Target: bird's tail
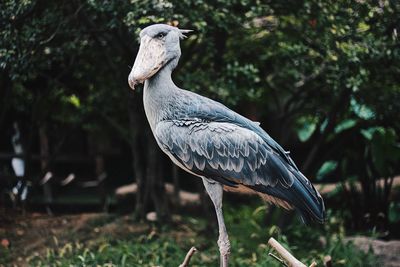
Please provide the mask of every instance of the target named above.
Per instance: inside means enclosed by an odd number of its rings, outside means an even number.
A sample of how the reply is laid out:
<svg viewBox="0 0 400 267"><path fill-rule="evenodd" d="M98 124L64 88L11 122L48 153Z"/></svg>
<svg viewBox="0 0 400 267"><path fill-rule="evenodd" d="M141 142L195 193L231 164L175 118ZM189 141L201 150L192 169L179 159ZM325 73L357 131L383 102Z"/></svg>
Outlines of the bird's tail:
<svg viewBox="0 0 400 267"><path fill-rule="evenodd" d="M294 207L300 214L302 221L307 224L312 223L310 222L324 223L326 218L324 202L320 194L303 174L296 170L290 171L293 176L293 185L286 187L279 183L273 187L261 185L249 186L253 189L259 192L267 194L277 199L272 203L280 203L279 200L283 200L283 203L287 203Z"/></svg>
<svg viewBox="0 0 400 267"><path fill-rule="evenodd" d="M295 199L294 206L299 212L304 223L309 224L307 223L313 222L324 223L326 219L325 207L324 202L320 194L306 177L299 171L295 171L294 176L298 179L295 179L292 188L292 194Z"/></svg>

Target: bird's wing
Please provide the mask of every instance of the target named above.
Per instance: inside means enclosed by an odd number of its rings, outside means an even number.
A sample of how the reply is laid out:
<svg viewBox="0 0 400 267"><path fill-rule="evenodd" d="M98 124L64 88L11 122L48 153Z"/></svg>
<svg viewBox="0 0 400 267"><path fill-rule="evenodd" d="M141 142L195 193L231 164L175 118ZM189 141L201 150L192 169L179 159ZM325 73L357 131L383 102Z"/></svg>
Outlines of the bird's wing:
<svg viewBox="0 0 400 267"><path fill-rule="evenodd" d="M168 154L173 157L188 170L198 175L218 180L227 185L234 185L238 183L242 183L246 185L255 185L259 184L267 186L274 186L278 183L285 187L290 187L293 182L293 177L278 155L274 152L262 138L252 131L234 124L225 122L208 122L197 119L187 119L183 120L173 120L163 121L157 124L155 131L156 138L163 150Z"/></svg>
<svg viewBox="0 0 400 267"><path fill-rule="evenodd" d="M295 169L298 170L297 166L291 158L288 151L286 151L267 133L260 127L260 123L252 121L228 108L224 105L218 102L189 91L181 90L185 97L181 97L182 103L181 107L190 107L188 108L177 109L177 117L186 119L197 118L206 121L221 122L225 122L237 125L243 128L249 129L261 137L269 148L276 153L288 164Z"/></svg>
<svg viewBox="0 0 400 267"><path fill-rule="evenodd" d="M161 120L156 126L155 131L156 139L163 151L182 167L188 171L197 175L213 179L225 185L230 186L244 185L258 192L264 193L283 201L284 206L288 203L296 207L300 212L305 221L313 220L324 221L324 209L322 199L318 193L307 179L270 146L265 140L252 130L229 122L207 121L197 118L186 119ZM281 202L272 200L275 204Z"/></svg>

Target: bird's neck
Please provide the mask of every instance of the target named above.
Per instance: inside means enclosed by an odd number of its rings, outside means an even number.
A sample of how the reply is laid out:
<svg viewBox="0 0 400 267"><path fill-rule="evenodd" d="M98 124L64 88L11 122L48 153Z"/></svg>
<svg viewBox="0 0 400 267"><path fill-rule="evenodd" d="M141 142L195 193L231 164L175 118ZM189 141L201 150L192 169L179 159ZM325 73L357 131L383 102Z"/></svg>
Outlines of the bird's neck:
<svg viewBox="0 0 400 267"><path fill-rule="evenodd" d="M171 76L172 72L171 68L167 65L168 66L165 66L160 70L152 77L150 79L146 80L144 85L145 89L149 91L150 90L155 92L153 93L162 93L169 90L174 89L176 86L172 80Z"/></svg>
<svg viewBox="0 0 400 267"><path fill-rule="evenodd" d="M145 81L143 99L145 112L151 127L153 130L156 123L161 120L168 115L169 109L169 104L170 100L175 94L174 90L178 90L178 87L174 83L171 76L173 68L167 64L152 77Z"/></svg>

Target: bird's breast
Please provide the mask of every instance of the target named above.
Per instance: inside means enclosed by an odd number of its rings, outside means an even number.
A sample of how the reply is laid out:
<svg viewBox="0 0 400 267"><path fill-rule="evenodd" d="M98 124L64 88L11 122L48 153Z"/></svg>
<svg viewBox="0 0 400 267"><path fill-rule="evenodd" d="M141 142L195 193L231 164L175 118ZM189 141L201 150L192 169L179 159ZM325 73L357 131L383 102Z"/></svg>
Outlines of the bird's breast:
<svg viewBox="0 0 400 267"><path fill-rule="evenodd" d="M147 93L145 89L143 97L144 108L147 119L153 132L159 122L166 120L170 120L174 118L178 112L178 105L179 101L174 99L173 95L168 95L160 93L148 92Z"/></svg>

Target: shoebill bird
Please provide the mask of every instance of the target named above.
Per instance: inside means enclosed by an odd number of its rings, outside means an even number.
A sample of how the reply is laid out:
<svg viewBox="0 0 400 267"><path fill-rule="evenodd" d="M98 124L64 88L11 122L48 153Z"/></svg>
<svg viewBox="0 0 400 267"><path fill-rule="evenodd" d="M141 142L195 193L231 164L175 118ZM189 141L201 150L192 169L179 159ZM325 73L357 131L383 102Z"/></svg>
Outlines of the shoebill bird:
<svg viewBox="0 0 400 267"><path fill-rule="evenodd" d="M143 99L145 112L156 141L163 152L167 154L174 163L184 170L202 179L206 190L214 204L219 227L218 243L221 259L221 266L227 267L230 250L230 245L222 211L223 190L232 191L248 191L259 195L266 200L287 209L296 209L304 222L316 221L320 223L324 222L325 216L323 199L306 177L301 173L287 152L262 129L259 124L240 115L220 103L192 92L176 87L170 75L177 65L181 54L180 41L189 30L183 30L168 25L156 24L144 28L140 33L140 47L132 69L127 80L132 89L139 83L144 83Z"/></svg>

